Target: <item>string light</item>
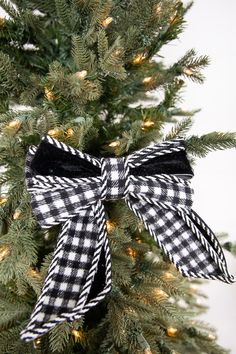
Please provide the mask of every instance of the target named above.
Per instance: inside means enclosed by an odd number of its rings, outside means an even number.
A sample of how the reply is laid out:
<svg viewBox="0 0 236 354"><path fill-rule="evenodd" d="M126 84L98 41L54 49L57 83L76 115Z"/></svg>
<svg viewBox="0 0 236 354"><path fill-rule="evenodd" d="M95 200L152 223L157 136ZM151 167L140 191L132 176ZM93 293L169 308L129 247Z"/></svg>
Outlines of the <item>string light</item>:
<svg viewBox="0 0 236 354"><path fill-rule="evenodd" d="M150 77L146 77L143 79L143 83L145 84L149 84L153 81L153 77L151 75Z"/></svg>
<svg viewBox="0 0 236 354"><path fill-rule="evenodd" d="M41 275L39 271L35 269L31 268L28 273L29 273L29 275L33 278L37 279L41 279Z"/></svg>
<svg viewBox="0 0 236 354"><path fill-rule="evenodd" d="M106 28L113 20L113 18L111 17L107 17L106 19L102 21L102 26Z"/></svg>
<svg viewBox="0 0 236 354"><path fill-rule="evenodd" d="M175 279L175 277L172 273L168 272L165 272L163 276L164 280L170 281Z"/></svg>
<svg viewBox="0 0 236 354"><path fill-rule="evenodd" d="M198 292L198 287L195 285L191 285L190 290L191 293L195 293L194 294Z"/></svg>
<svg viewBox="0 0 236 354"><path fill-rule="evenodd" d="M146 130L153 127L155 124L155 122L150 119L145 120L142 124L142 128L140 129L145 130Z"/></svg>
<svg viewBox="0 0 236 354"><path fill-rule="evenodd" d="M45 232L44 236L44 240L47 241L51 240L50 239L50 234L47 230L47 232Z"/></svg>
<svg viewBox="0 0 236 354"><path fill-rule="evenodd" d="M53 128L55 129L50 129L47 134L52 137L54 138L58 138L61 134L61 130L58 128Z"/></svg>
<svg viewBox="0 0 236 354"><path fill-rule="evenodd" d="M198 298L196 301L196 304L199 306L203 305L202 304L202 300Z"/></svg>
<svg viewBox="0 0 236 354"><path fill-rule="evenodd" d="M45 95L48 100L48 101L52 101L56 100L57 97L55 95L52 90L53 89L51 89L47 87L46 86L44 90L45 94Z"/></svg>
<svg viewBox="0 0 236 354"><path fill-rule="evenodd" d="M142 53L138 54L134 57L134 58L132 62L132 63L136 65L140 64L145 60L146 56L146 54Z"/></svg>
<svg viewBox="0 0 236 354"><path fill-rule="evenodd" d="M6 196L0 196L0 206L6 204L6 203L8 199Z"/></svg>
<svg viewBox="0 0 236 354"><path fill-rule="evenodd" d="M170 23L173 24L175 23L178 17L177 16L177 15L178 14L176 10L175 12L170 18Z"/></svg>
<svg viewBox="0 0 236 354"><path fill-rule="evenodd" d="M114 231L116 227L116 223L111 220L107 220L106 222L106 226L108 234L110 234Z"/></svg>
<svg viewBox="0 0 236 354"><path fill-rule="evenodd" d="M152 354L152 351L148 348L149 349L145 349L144 354Z"/></svg>
<svg viewBox="0 0 236 354"><path fill-rule="evenodd" d="M14 213L13 215L13 219L15 220L19 220L22 216L22 214L21 210L17 209Z"/></svg>
<svg viewBox="0 0 236 354"><path fill-rule="evenodd" d="M133 258L135 258L137 254L136 250L135 250L130 247L128 247L127 250L127 254Z"/></svg>
<svg viewBox="0 0 236 354"><path fill-rule="evenodd" d="M183 73L188 76L192 76L194 72L193 71L192 69L188 68L184 68Z"/></svg>
<svg viewBox="0 0 236 354"><path fill-rule="evenodd" d="M173 327L168 327L166 330L167 335L170 337L176 337L178 333L178 329Z"/></svg>
<svg viewBox="0 0 236 354"><path fill-rule="evenodd" d="M145 259L148 261L153 263L154 264L159 263L160 261L160 257L153 252L152 251L148 251L145 255Z"/></svg>
<svg viewBox="0 0 236 354"><path fill-rule="evenodd" d="M135 241L139 244L143 243L142 242L142 240L138 238L136 238Z"/></svg>
<svg viewBox="0 0 236 354"><path fill-rule="evenodd" d="M167 299L169 296L166 292L159 288L153 290L154 295L158 297L158 299Z"/></svg>
<svg viewBox="0 0 236 354"><path fill-rule="evenodd" d="M120 146L120 142L121 141L117 140L112 142L108 145L113 148Z"/></svg>
<svg viewBox="0 0 236 354"><path fill-rule="evenodd" d="M11 255L11 247L8 245L2 245L4 246L0 246L0 262L7 258L7 257Z"/></svg>
<svg viewBox="0 0 236 354"><path fill-rule="evenodd" d="M120 56L122 54L122 50L120 49L116 49L114 53L116 56Z"/></svg>
<svg viewBox="0 0 236 354"><path fill-rule="evenodd" d="M21 122L19 119L15 119L8 123L8 128L15 129L19 129L22 123Z"/></svg>
<svg viewBox="0 0 236 354"><path fill-rule="evenodd" d="M74 130L72 128L68 128L66 132L67 137L69 137L69 138L74 136Z"/></svg>
<svg viewBox="0 0 236 354"><path fill-rule="evenodd" d="M42 341L41 337L38 338L33 341L34 350L35 349L40 349L41 347Z"/></svg>
<svg viewBox="0 0 236 354"><path fill-rule="evenodd" d="M72 332L72 334L75 338L77 340L82 340L84 337L84 332L81 330L72 329L71 334Z"/></svg>
<svg viewBox="0 0 236 354"><path fill-rule="evenodd" d="M209 334L208 337L208 339L212 341L216 340L216 336L212 334Z"/></svg>
<svg viewBox="0 0 236 354"><path fill-rule="evenodd" d="M162 8L160 4L158 4L155 6L155 10L154 10L157 15L159 15L161 12Z"/></svg>
<svg viewBox="0 0 236 354"><path fill-rule="evenodd" d="M84 80L88 73L87 70L81 70L83 71L76 72L75 75L78 79L83 80Z"/></svg>
<svg viewBox="0 0 236 354"><path fill-rule="evenodd" d="M4 17L0 17L0 28L3 28L5 25L6 21Z"/></svg>

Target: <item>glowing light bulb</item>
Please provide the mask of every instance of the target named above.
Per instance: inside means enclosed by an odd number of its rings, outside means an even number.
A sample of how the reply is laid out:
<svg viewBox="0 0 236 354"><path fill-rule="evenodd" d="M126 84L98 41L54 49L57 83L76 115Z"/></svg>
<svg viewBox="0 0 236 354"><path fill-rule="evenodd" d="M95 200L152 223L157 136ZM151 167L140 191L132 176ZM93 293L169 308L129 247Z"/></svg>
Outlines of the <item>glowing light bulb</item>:
<svg viewBox="0 0 236 354"><path fill-rule="evenodd" d="M140 129L145 130L146 130L153 127L155 124L155 122L150 119L145 120L142 124L142 128Z"/></svg>
<svg viewBox="0 0 236 354"><path fill-rule="evenodd" d="M169 280L170 281L175 279L175 277L172 273L168 272L165 272L163 276L163 277L165 280Z"/></svg>
<svg viewBox="0 0 236 354"><path fill-rule="evenodd" d="M109 146L114 148L120 146L120 142L121 141L117 140L112 142L109 144Z"/></svg>
<svg viewBox="0 0 236 354"><path fill-rule="evenodd" d="M11 255L11 249L9 245L4 245L0 247L0 262L7 258L7 257Z"/></svg>
<svg viewBox="0 0 236 354"><path fill-rule="evenodd" d="M76 72L75 75L78 79L83 80L84 80L88 73L87 70L81 70L83 71Z"/></svg>
<svg viewBox="0 0 236 354"><path fill-rule="evenodd" d="M107 17L106 19L102 21L102 26L106 28L113 20L113 18L111 17Z"/></svg>
<svg viewBox="0 0 236 354"><path fill-rule="evenodd" d="M84 335L84 333L80 330L72 329L72 331L71 332L74 337L78 340L79 340L83 339Z"/></svg>
<svg viewBox="0 0 236 354"><path fill-rule="evenodd" d="M14 129L19 129L21 125L22 124L20 120L16 119L14 120L12 120L12 121L8 123L8 127Z"/></svg>
<svg viewBox="0 0 236 354"><path fill-rule="evenodd" d="M6 196L1 196L0 199L0 206L6 204L6 203L8 199Z"/></svg>
<svg viewBox="0 0 236 354"><path fill-rule="evenodd" d="M140 64L145 60L146 56L144 53L139 53L141 54L137 54L134 58L132 62L132 63L136 65Z"/></svg>
<svg viewBox="0 0 236 354"><path fill-rule="evenodd" d="M150 77L146 77L143 79L143 83L146 84L148 84L152 82L153 81L153 77L151 75Z"/></svg>
<svg viewBox="0 0 236 354"><path fill-rule="evenodd" d="M192 70L189 68L185 68L183 71L185 75L190 76L194 75L193 74L193 70Z"/></svg>
<svg viewBox="0 0 236 354"><path fill-rule="evenodd" d="M153 292L156 297L157 295L157 298L164 299L168 298L169 296L166 292L159 288L155 289L154 288Z"/></svg>
<svg viewBox="0 0 236 354"><path fill-rule="evenodd" d="M58 138L61 134L61 132L59 128L53 128L55 129L50 129L47 134L52 137L54 138Z"/></svg>
<svg viewBox="0 0 236 354"><path fill-rule="evenodd" d="M116 226L116 224L111 220L107 220L106 223L107 232L110 234L115 230Z"/></svg>
<svg viewBox="0 0 236 354"><path fill-rule="evenodd" d="M17 209L14 213L13 215L13 219L16 220L20 219L22 215L22 214L21 210Z"/></svg>
<svg viewBox="0 0 236 354"><path fill-rule="evenodd" d="M50 87L45 87L44 91L45 95L48 100L48 101L52 101L56 100L57 97L55 95L52 90L53 89L48 88Z"/></svg>
<svg viewBox="0 0 236 354"><path fill-rule="evenodd" d="M73 137L74 135L74 130L72 128L68 128L66 132L67 137Z"/></svg>
<svg viewBox="0 0 236 354"><path fill-rule="evenodd" d="M176 337L178 333L178 329L173 327L168 327L166 331L168 336L171 337Z"/></svg>

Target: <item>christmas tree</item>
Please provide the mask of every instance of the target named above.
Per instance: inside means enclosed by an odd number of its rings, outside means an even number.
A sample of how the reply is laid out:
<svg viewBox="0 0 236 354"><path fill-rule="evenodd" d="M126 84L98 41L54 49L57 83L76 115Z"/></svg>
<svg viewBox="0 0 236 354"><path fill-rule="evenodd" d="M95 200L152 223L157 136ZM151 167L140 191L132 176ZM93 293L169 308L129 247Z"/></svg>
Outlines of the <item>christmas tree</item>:
<svg viewBox="0 0 236 354"><path fill-rule="evenodd" d="M1 184L0 213L0 350L2 354L42 353L131 354L137 353L152 354L222 354L228 352L217 344L214 330L206 324L196 320L196 316L205 310L200 301L203 296L199 288L200 280L184 278L169 260L134 213L128 207L123 200L105 201L106 225L112 259L112 289L101 302L89 310L82 318L71 321L63 321L45 334L36 338L33 342L24 342L19 335L25 328L42 289L54 253L61 225L56 225L46 230L41 228L32 212L31 199L25 181L26 156L30 146L37 146L45 135L81 151L100 158L126 156L155 142L169 141L183 135L189 159L193 165L196 158L206 156L209 151L236 147L236 136L232 133L214 132L199 136L189 134L196 111L185 111L178 105L186 79L201 83L205 80L201 70L210 63L207 56L198 56L192 48L168 68L159 53L162 48L180 35L185 25L184 16L193 3L186 5L177 0L57 0L53 1L39 0L0 0L0 7L6 12L6 16L0 19L0 129L1 133L0 148ZM96 290L103 280L98 271L94 281ZM226 246L229 250L233 246L227 242Z"/></svg>

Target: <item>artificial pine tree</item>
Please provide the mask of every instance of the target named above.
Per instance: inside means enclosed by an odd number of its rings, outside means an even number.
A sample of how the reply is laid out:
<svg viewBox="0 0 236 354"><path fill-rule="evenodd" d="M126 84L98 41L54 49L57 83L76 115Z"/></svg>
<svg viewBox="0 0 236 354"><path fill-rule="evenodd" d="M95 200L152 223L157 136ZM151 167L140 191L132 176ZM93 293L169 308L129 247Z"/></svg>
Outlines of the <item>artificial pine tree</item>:
<svg viewBox="0 0 236 354"><path fill-rule="evenodd" d="M162 253L144 227L122 201L106 202L107 228L112 255L112 290L100 304L92 309L80 320L62 323L32 343L26 343L20 339L20 333L27 323L37 298L40 293L53 253L59 231L57 226L45 231L40 228L32 213L29 196L25 184L25 158L30 145L37 145L45 134L76 148L99 157L126 155L146 146L151 142L171 139L187 134L193 122L194 111L184 111L178 106L181 91L187 79L203 83L202 69L209 63L206 56L197 56L194 50L189 51L170 67L166 67L158 54L162 47L178 37L184 26L184 16L192 4L185 6L179 0L53 0L18 0L12 1L0 0L0 5L8 17L0 19L0 101L1 117L0 164L3 168L0 178L2 189L0 201L0 353L5 354L49 353L124 354L204 354L222 354L227 352L216 343L216 336L210 327L196 320L195 316L205 310L201 303L202 294L199 288L199 280L188 280L181 275ZM186 142L189 158L193 163L196 157L203 157L212 150L236 147L236 136L232 133L213 132L202 136L187 135Z"/></svg>

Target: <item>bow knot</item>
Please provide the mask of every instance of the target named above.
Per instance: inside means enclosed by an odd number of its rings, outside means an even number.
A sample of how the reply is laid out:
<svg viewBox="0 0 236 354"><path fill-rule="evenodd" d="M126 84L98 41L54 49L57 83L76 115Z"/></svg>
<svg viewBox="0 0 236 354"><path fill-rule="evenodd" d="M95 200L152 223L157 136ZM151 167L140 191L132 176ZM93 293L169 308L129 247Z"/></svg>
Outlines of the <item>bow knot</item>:
<svg viewBox="0 0 236 354"><path fill-rule="evenodd" d="M101 200L111 200L122 199L126 198L128 192L129 186L129 168L128 159L123 157L118 158L101 158L101 175L102 179L101 194Z"/></svg>

